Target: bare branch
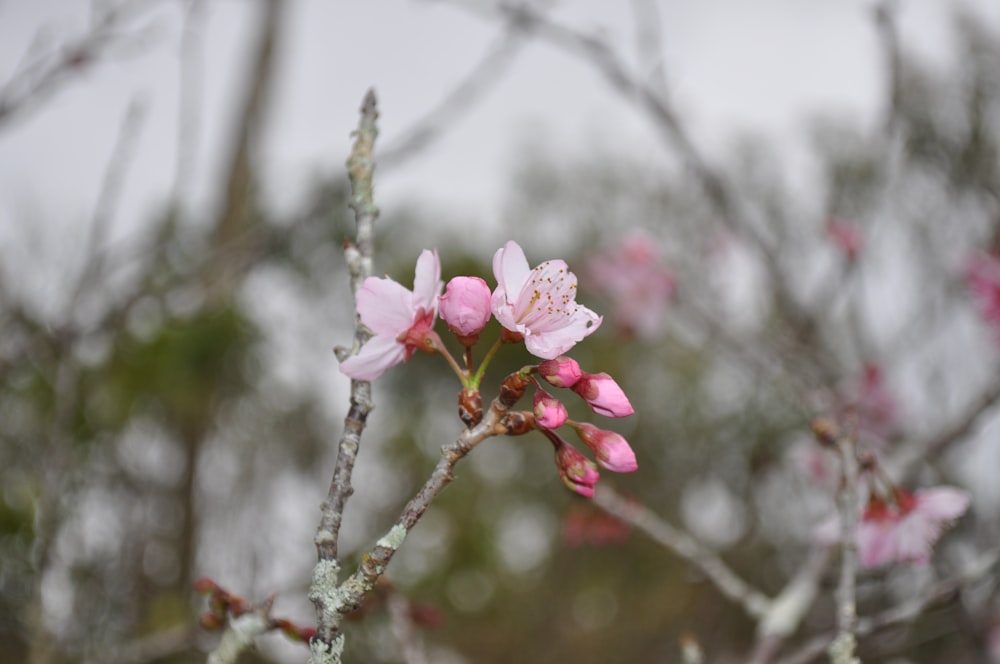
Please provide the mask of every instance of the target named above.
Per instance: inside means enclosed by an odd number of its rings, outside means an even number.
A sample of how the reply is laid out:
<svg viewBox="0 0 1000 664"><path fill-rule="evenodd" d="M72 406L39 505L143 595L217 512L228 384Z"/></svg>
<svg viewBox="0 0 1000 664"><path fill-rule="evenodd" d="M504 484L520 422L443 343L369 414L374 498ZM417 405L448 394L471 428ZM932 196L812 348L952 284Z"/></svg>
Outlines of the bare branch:
<svg viewBox="0 0 1000 664"><path fill-rule="evenodd" d="M114 7L100 14L88 31L74 39L55 48L34 54L29 52L12 75L0 89L0 127L51 96L67 83L77 77L84 69L102 58L113 48L124 45L143 45L148 41L145 37L146 26L138 28L128 23L158 3L150 0L143 0Z"/></svg>
<svg viewBox="0 0 1000 664"><path fill-rule="evenodd" d="M962 590L974 584L996 569L1000 557L1000 550L994 548L982 554L965 572L952 578L940 581L923 594L905 601L875 615L858 620L855 630L856 636L866 636L887 628L913 621L931 607L956 599ZM779 660L777 664L806 664L819 657L829 643L834 634L824 634L811 639L795 653Z"/></svg>
<svg viewBox="0 0 1000 664"><path fill-rule="evenodd" d="M312 661L316 664L327 661L325 656L339 650L335 644L343 641L339 631L339 603L331 597L336 593L340 566L338 555L339 533L346 503L353 492L351 478L367 417L373 407L370 382L352 380L349 410L338 446L338 455L327 497L321 507L321 518L315 537L318 559L309 595L317 610L318 622ZM363 100L359 126L352 152L347 162L353 193L351 204L357 222L357 242L345 248L352 293L356 293L365 279L372 274L373 228L379 213L373 199L374 145L378 132L376 122L378 115L375 93L370 89ZM354 349L358 349L368 340L369 334L355 313ZM320 648L325 650L325 654L318 654Z"/></svg>
<svg viewBox="0 0 1000 664"><path fill-rule="evenodd" d="M759 619L766 615L772 606L772 600L751 586L734 572L712 551L698 542L694 538L663 520L648 508L625 499L611 488L603 484L598 486L593 503L608 513L642 531L655 541L689 562L702 571L720 592L724 596L742 608L751 617Z"/></svg>

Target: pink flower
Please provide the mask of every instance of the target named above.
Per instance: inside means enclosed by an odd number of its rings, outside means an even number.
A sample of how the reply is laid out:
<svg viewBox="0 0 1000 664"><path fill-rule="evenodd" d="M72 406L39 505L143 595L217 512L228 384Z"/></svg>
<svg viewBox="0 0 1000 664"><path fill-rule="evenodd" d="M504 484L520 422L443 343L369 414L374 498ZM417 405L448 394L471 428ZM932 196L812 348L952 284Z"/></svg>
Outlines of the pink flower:
<svg viewBox="0 0 1000 664"><path fill-rule="evenodd" d="M622 473L635 471L638 467L635 455L625 438L614 432L600 429L590 423L581 423L575 427L580 438L593 452L599 464L612 471Z"/></svg>
<svg viewBox="0 0 1000 664"><path fill-rule="evenodd" d="M933 546L947 527L967 510L970 498L966 492L950 487L938 487L912 493L896 488L893 505L880 498L873 496L866 507L857 528L857 543L860 560L865 567L874 567L893 562L911 562L923 565L930 561Z"/></svg>
<svg viewBox="0 0 1000 664"><path fill-rule="evenodd" d="M443 285L440 279L440 264L436 250L423 250L416 264L413 292L390 278L367 277L356 295L356 304L361 321L375 334L357 354L344 360L340 366L341 372L356 380L373 380L398 363L407 361L418 348L430 351L433 347L433 325L437 314L438 296Z"/></svg>
<svg viewBox="0 0 1000 664"><path fill-rule="evenodd" d="M444 295L439 297L441 318L445 321L451 331L461 338L472 339L472 344L488 322L491 316L491 292L485 281L478 277L458 276L448 282Z"/></svg>
<svg viewBox="0 0 1000 664"><path fill-rule="evenodd" d="M826 235L845 255L849 261L854 261L862 249L864 241L861 229L854 223L838 217L830 217L826 224Z"/></svg>
<svg viewBox="0 0 1000 664"><path fill-rule="evenodd" d="M1000 256L984 253L977 253L969 259L965 274L966 281L972 293L980 315L985 322L993 328L995 338L1000 344Z"/></svg>
<svg viewBox="0 0 1000 664"><path fill-rule="evenodd" d="M531 270L523 251L515 241L508 241L493 257L493 269L498 285L492 296L492 310L497 319L505 329L522 337L529 352L542 359L552 359L567 351L599 327L602 318L576 302L577 279L563 260L549 260Z"/></svg>
<svg viewBox="0 0 1000 664"><path fill-rule="evenodd" d="M596 484L599 479L598 467L575 448L553 434L550 438L556 447L555 454L555 461L561 477L566 486L575 492L589 498L593 497Z"/></svg>
<svg viewBox="0 0 1000 664"><path fill-rule="evenodd" d="M574 360L565 356L560 356L556 358L543 361L538 366L538 372L548 383L556 387L562 387L567 388L571 387L577 383L583 375L578 363Z"/></svg>
<svg viewBox="0 0 1000 664"><path fill-rule="evenodd" d="M555 429L561 427L568 420L568 414L564 405L556 398L540 389L534 395L534 409L535 420L538 425L547 429Z"/></svg>
<svg viewBox="0 0 1000 664"><path fill-rule="evenodd" d="M675 291L675 281L673 273L664 266L655 240L643 231L632 233L619 244L588 259L584 266L582 276L586 288L614 304L613 320L626 332L647 339L657 338L664 331L669 303Z"/></svg>
<svg viewBox="0 0 1000 664"><path fill-rule="evenodd" d="M634 410L620 386L607 373L589 374L584 372L580 380L573 385L572 389L588 403L594 412L609 417L623 417L633 414Z"/></svg>

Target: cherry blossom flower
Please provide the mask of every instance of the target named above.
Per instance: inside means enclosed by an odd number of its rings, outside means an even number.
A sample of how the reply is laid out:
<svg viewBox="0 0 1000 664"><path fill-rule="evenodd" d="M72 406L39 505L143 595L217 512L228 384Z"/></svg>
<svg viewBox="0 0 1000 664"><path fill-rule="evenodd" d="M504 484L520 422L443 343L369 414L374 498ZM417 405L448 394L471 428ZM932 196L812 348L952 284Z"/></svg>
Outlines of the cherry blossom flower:
<svg viewBox="0 0 1000 664"><path fill-rule="evenodd" d="M668 307L675 290L674 274L664 266L656 240L643 231L636 231L629 235L618 245L594 255L585 263L582 273L585 288L614 304L613 321L626 333L644 339L653 339L661 335L665 329Z"/></svg>
<svg viewBox="0 0 1000 664"><path fill-rule="evenodd" d="M594 412L609 417L619 418L633 414L634 410L624 392L608 373L590 374L583 372L580 380L573 385L572 389L588 403Z"/></svg>
<svg viewBox="0 0 1000 664"><path fill-rule="evenodd" d="M602 318L589 309L576 302L577 279L563 260L547 260L531 270L521 247L515 241L508 241L493 257L493 269L498 285L492 296L492 313L507 331L522 337L529 352L543 359L552 359L567 351L599 327Z"/></svg>
<svg viewBox="0 0 1000 664"><path fill-rule="evenodd" d="M625 438L619 434L611 431L603 430L589 423L582 423L573 425L580 438L593 452L598 463L609 470L622 473L633 472L638 468L635 455Z"/></svg>
<svg viewBox="0 0 1000 664"><path fill-rule="evenodd" d="M534 396L534 410L535 420L538 425L547 429L555 429L561 427L568 420L568 413L563 403L551 395L538 388Z"/></svg>
<svg viewBox="0 0 1000 664"><path fill-rule="evenodd" d="M407 361L418 348L431 352L436 338L433 328L438 309L438 297L443 285L440 279L440 264L436 250L424 250L416 262L414 285L412 292L390 278L368 277L356 294L357 308L361 321L375 334L357 354L344 360L340 366L341 372L356 380L373 380L398 363Z"/></svg>
<svg viewBox="0 0 1000 664"><path fill-rule="evenodd" d="M977 253L969 259L965 275L966 281L972 293L981 317L993 330L996 341L1000 344L1000 257L992 254L982 253Z"/></svg>
<svg viewBox="0 0 1000 664"><path fill-rule="evenodd" d="M875 495L869 500L857 527L857 542L860 561L866 567L874 567L893 562L911 562L924 565L929 562L933 546L947 527L967 510L970 498L966 492L950 487L939 487L911 493L897 487L894 492L894 505Z"/></svg>
<svg viewBox="0 0 1000 664"><path fill-rule="evenodd" d="M472 345L491 317L491 292L485 281L479 277L459 276L448 281L444 294L439 297L441 317L452 332L456 334L464 344L466 340L471 341L468 345Z"/></svg>

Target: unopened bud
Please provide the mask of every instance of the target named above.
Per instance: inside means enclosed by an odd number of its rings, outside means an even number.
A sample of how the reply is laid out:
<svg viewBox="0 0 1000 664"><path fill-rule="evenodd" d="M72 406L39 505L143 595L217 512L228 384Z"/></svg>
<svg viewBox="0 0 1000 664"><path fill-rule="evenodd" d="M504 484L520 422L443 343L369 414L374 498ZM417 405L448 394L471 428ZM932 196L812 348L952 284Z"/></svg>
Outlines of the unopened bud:
<svg viewBox="0 0 1000 664"><path fill-rule="evenodd" d="M441 317L463 345L469 347L475 344L479 334L491 318L491 292L485 281L478 277L458 276L448 282L444 295L439 296L439 310Z"/></svg>
<svg viewBox="0 0 1000 664"><path fill-rule="evenodd" d="M509 409L521 399L531 381L528 376L518 371L507 376L502 383L498 397L500 402L504 407Z"/></svg>
<svg viewBox="0 0 1000 664"><path fill-rule="evenodd" d="M504 434L513 436L526 434L536 428L536 418L532 413L524 411L513 411L506 414L500 424L504 427Z"/></svg>
<svg viewBox="0 0 1000 664"><path fill-rule="evenodd" d="M585 400L594 412L605 416L617 418L633 414L634 410L623 390L609 374L603 372L598 374L591 374L583 373L581 379L573 385L572 389Z"/></svg>
<svg viewBox="0 0 1000 664"><path fill-rule="evenodd" d="M568 420L568 414L564 405L558 399L540 389L536 391L534 398L534 413L536 421L538 425L547 429L555 429L561 427Z"/></svg>
<svg viewBox="0 0 1000 664"><path fill-rule="evenodd" d="M578 382L583 374L577 362L571 358L564 356L560 356L554 359L544 361L538 365L538 372L547 382L556 387L570 388Z"/></svg>
<svg viewBox="0 0 1000 664"><path fill-rule="evenodd" d="M840 433L838 425L832 419L825 417L816 417L812 423L812 430L818 442L825 446L831 447L836 444L836 440L840 437Z"/></svg>
<svg viewBox="0 0 1000 664"><path fill-rule="evenodd" d="M483 402L481 394L479 390L471 389L466 389L459 393L458 402L458 410L460 418L467 428L471 428L479 424L483 417Z"/></svg>

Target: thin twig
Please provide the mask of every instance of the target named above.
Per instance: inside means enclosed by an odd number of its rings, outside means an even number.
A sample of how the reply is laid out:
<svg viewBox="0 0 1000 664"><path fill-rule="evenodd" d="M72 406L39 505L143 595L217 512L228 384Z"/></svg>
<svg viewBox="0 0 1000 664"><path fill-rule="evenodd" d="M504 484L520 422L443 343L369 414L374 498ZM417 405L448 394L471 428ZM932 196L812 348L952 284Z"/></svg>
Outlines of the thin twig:
<svg viewBox="0 0 1000 664"><path fill-rule="evenodd" d="M773 600L767 612L758 623L757 634L757 642L748 664L765 664L773 659L787 638L796 632L819 594L820 582L831 561L831 549L826 546L816 546L798 571L789 581L783 589Z"/></svg>
<svg viewBox="0 0 1000 664"><path fill-rule="evenodd" d="M724 596L742 608L750 617L758 619L766 616L772 605L772 600L751 586L734 572L712 551L698 542L691 536L666 522L648 508L625 499L607 485L599 485L592 502L613 516L642 531L655 541L700 569Z"/></svg>
<svg viewBox="0 0 1000 664"><path fill-rule="evenodd" d="M510 406L497 397L481 422L471 429L467 429L452 443L442 447L441 456L433 472L421 488L406 505L396 523L376 542L375 546L362 556L362 563L350 577L337 587L339 562L335 560L320 560L315 569L310 598L316 606L320 617L319 624L325 626L327 637L320 630L310 643L312 655L309 664L339 664L345 641L339 627L341 616L358 608L366 595L371 592L410 531L417 523L433 501L454 478L453 470L457 463L482 441L490 437L506 433L506 428L502 421Z"/></svg>
<svg viewBox="0 0 1000 664"><path fill-rule="evenodd" d="M859 473L854 441L849 437L841 437L837 442L837 448L840 456L842 469L842 485L838 497L838 503L841 531L841 565L840 578L836 594L837 602L837 636L829 645L828 652L832 664L861 664L855 656L856 641L855 632L857 619L856 606L856 580L858 556L855 531L857 526L858 508L858 481Z"/></svg>
<svg viewBox="0 0 1000 664"><path fill-rule="evenodd" d="M859 619L855 628L855 634L860 637L869 635L890 627L911 622L926 612L929 608L955 599L962 590L984 578L995 569L1000 561L1000 550L994 548L984 553L963 573L951 578L940 581L924 593L904 601L877 614ZM777 664L807 664L821 655L834 636L832 633L815 636L792 654L778 661Z"/></svg>
<svg viewBox="0 0 1000 664"><path fill-rule="evenodd" d="M150 0L143 0L139 2L121 3L100 14L87 32L55 48L32 57L27 54L23 61L8 80L0 88L0 127L52 95L69 80L79 76L85 68L100 58L113 47L124 42L145 45L149 40L144 38L144 30L127 27L126 23L157 3Z"/></svg>
<svg viewBox="0 0 1000 664"><path fill-rule="evenodd" d="M351 380L351 402L338 448L337 460L327 496L321 507L321 518L315 537L318 559L309 595L317 609L318 625L310 662L317 664L333 660L326 659L336 651L339 634L340 602L332 597L337 591L340 563L338 557L338 540L345 506L353 491L351 478L367 417L373 407L370 381ZM378 132L376 121L378 116L376 96L373 90L368 90L361 107L361 116L354 145L347 163L353 194L351 204L357 222L357 241L345 249L352 290L356 294L365 278L372 274L373 230L379 212L373 201L374 145ZM355 314L354 348L360 348L370 336Z"/></svg>

